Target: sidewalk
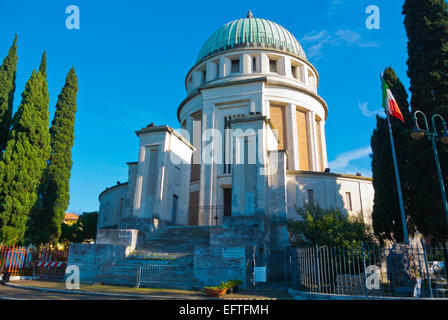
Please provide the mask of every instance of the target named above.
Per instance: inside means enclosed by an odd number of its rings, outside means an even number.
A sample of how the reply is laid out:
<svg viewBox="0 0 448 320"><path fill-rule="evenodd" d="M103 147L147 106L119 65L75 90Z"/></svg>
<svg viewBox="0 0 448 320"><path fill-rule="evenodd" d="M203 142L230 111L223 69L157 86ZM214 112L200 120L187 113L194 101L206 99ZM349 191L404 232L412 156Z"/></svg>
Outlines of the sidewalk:
<svg viewBox="0 0 448 320"><path fill-rule="evenodd" d="M7 286L33 290L37 290L47 292L54 292L72 294L98 295L99 300L103 296L113 296L118 299L121 297L133 297L141 299L186 299L190 300L213 299L207 296L204 292L172 289L146 288L136 288L120 286L104 285L93 285L81 284L80 289L74 290L68 290L63 282L57 282L33 280L18 280L9 282ZM289 299L293 299L286 291L244 291L234 294L227 294L218 299L221 300L266 300Z"/></svg>

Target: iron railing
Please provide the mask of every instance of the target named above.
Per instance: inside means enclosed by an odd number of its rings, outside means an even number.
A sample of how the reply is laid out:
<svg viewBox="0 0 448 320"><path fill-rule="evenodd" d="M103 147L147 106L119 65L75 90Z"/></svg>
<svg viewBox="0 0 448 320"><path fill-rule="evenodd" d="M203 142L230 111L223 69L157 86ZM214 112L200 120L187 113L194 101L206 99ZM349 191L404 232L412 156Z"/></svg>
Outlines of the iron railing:
<svg viewBox="0 0 448 320"><path fill-rule="evenodd" d="M422 243L415 243L411 245L397 244L386 246L380 246L372 244L364 244L342 247L317 246L297 249L297 261L291 263L292 271L296 280L292 285L298 289L315 293L349 295L376 296L405 296L443 298L448 298L447 273L446 267L448 259L448 249L446 245L440 245L426 246Z"/></svg>
<svg viewBox="0 0 448 320"><path fill-rule="evenodd" d="M176 283L188 281L189 279L183 276L185 268L180 266L166 265L145 265L139 267L137 271L137 276L136 287L138 288L143 285L150 286L157 285L176 284Z"/></svg>

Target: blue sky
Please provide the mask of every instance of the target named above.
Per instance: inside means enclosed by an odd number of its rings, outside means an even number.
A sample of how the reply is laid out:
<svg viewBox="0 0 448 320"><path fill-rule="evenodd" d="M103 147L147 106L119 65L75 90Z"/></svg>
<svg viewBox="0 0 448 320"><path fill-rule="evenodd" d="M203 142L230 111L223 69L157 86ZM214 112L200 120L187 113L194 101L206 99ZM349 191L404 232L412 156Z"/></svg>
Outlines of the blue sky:
<svg viewBox="0 0 448 320"><path fill-rule="evenodd" d="M326 136L329 164L333 172L354 173L358 171L370 177L370 137L375 124L374 114L381 111L381 94L378 72L391 65L407 88L409 84L406 74L407 42L401 11L403 1L361 0L269 1L131 1L92 1L76 0L30 1L0 1L0 58L4 58L16 32L18 36L18 53L19 57L14 106L18 107L24 86L33 69L38 68L42 51L47 50L48 77L51 117L66 74L73 64L79 78L78 107L76 122L69 210L78 213L98 209L98 194L107 187L127 180L127 161L136 161L138 154L138 140L134 132L152 122L178 127L176 109L185 96L184 77L194 63L201 47L210 34L226 22L243 17L250 8L255 16L278 22L295 35L304 48L310 61L317 69L320 75L319 93L328 103L329 113L326 125ZM365 27L366 7L373 4L380 8L380 30L370 30ZM65 10L68 5L77 5L80 10L80 30L68 30L65 25L66 16Z"/></svg>

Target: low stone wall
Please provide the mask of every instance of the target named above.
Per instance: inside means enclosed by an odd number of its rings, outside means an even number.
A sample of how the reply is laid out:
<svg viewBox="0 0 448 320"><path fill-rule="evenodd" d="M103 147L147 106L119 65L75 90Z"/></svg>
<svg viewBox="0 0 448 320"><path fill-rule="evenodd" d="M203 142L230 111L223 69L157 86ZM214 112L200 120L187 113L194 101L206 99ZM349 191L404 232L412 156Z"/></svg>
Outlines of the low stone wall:
<svg viewBox="0 0 448 320"><path fill-rule="evenodd" d="M126 246L121 245L103 244L71 244L68 257L67 266L76 265L80 271L80 283L92 283L98 281L98 274L102 272L103 269L99 270L98 266L103 266L102 268L106 268L111 265L114 264L124 263L126 259Z"/></svg>
<svg viewBox="0 0 448 320"><path fill-rule="evenodd" d="M101 229L97 231L96 244L108 244L124 246L126 247L126 255L133 251L136 247L139 234L139 231L134 229Z"/></svg>
<svg viewBox="0 0 448 320"><path fill-rule="evenodd" d="M241 280L243 283L242 288L246 288L246 268L245 247L212 246L206 247L197 247L194 249L193 268L193 286L196 288L201 288L205 286L212 286L219 285L222 281L235 280Z"/></svg>
<svg viewBox="0 0 448 320"><path fill-rule="evenodd" d="M155 218L143 218L129 217L125 217L120 219L119 224L119 229L133 229L138 230L142 233L147 233L149 234L155 231L159 226L159 220Z"/></svg>

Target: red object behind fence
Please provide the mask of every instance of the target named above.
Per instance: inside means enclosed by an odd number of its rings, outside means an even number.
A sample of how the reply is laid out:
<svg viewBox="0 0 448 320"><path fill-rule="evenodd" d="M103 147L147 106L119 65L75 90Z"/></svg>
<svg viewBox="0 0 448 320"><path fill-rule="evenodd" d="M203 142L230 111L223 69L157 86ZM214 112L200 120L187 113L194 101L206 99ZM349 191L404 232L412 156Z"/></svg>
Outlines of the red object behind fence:
<svg viewBox="0 0 448 320"><path fill-rule="evenodd" d="M6 272L11 276L33 276L35 272L34 267L39 267L39 275L47 273L56 274L62 274L65 272L65 268L68 256L68 250L60 250L49 248L50 247L37 248L30 246L4 246L0 245L0 268L4 273Z"/></svg>

